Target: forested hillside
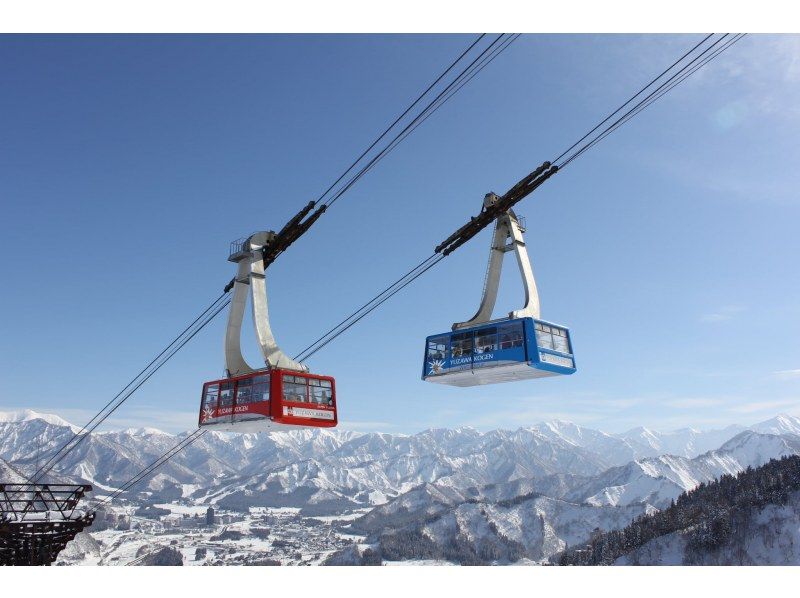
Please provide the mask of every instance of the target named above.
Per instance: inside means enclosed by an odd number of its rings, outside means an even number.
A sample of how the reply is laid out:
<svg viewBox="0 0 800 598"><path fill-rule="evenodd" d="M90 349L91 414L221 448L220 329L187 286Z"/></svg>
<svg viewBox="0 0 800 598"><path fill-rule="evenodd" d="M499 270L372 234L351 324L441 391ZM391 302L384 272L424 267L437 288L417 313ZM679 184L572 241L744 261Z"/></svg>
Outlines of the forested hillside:
<svg viewBox="0 0 800 598"><path fill-rule="evenodd" d="M667 508L653 514L640 516L625 528L596 534L587 545L573 547L554 557L553 562L562 565L609 565L640 548L650 541L678 532L686 533L683 556L684 564L703 563L706 556L734 543L744 541L753 517L763 508L770 505L779 506L786 505L792 495L800 490L800 456L787 456L756 468L748 468L737 475L724 475L714 482L700 484L696 489L682 494Z"/></svg>

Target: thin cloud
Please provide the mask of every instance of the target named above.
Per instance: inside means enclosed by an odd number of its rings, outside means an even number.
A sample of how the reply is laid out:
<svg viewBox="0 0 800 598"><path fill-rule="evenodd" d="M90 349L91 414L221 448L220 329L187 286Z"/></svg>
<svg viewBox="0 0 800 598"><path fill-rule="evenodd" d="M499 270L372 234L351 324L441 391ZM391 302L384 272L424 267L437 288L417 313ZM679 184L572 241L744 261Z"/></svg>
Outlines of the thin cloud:
<svg viewBox="0 0 800 598"><path fill-rule="evenodd" d="M689 409L719 406L725 403L724 400L717 398L692 397L688 398L684 398L671 400L664 402L665 405L675 408L685 408Z"/></svg>
<svg viewBox="0 0 800 598"><path fill-rule="evenodd" d="M781 370L773 372L773 375L779 378L784 379L789 379L800 378L800 367L799 369L795 369Z"/></svg>
<svg viewBox="0 0 800 598"><path fill-rule="evenodd" d="M528 427L546 421L561 420L587 426L596 423L605 419L604 415L573 411L548 411L533 408L526 410L515 409L499 411L486 414L459 424L459 427L473 427L484 431L492 429L509 429L513 427L508 425L510 421L515 421L518 427Z"/></svg>
<svg viewBox="0 0 800 598"><path fill-rule="evenodd" d="M143 406L130 411L112 415L99 429L104 430L115 430L133 428L143 428L156 429L171 433L179 433L194 430L198 424L198 415L196 411L165 410L155 407Z"/></svg>
<svg viewBox="0 0 800 598"><path fill-rule="evenodd" d="M683 157L677 156L671 148L665 151L652 148L648 151L637 151L630 157L689 186L708 189L718 196L743 201L764 201L780 204L797 204L798 172L788 166L800 123L800 35L749 35L713 62L693 75L671 95L678 94L677 100L701 100L700 106L707 106L709 127L725 138L738 127L772 131L773 154L787 156L785 160L775 159L754 168L748 152L739 152L739 158L731 157L721 164L716 152L696 153ZM723 96L714 95L713 90L722 86L726 90Z"/></svg>
<svg viewBox="0 0 800 598"><path fill-rule="evenodd" d="M389 432L394 433L398 425L387 422L377 421L341 421L337 427L337 429L357 432Z"/></svg>
<svg viewBox="0 0 800 598"><path fill-rule="evenodd" d="M764 412L771 412L788 408L800 408L800 399L784 399L786 400L763 401L750 402L734 406L729 409L733 412L746 414Z"/></svg>
<svg viewBox="0 0 800 598"><path fill-rule="evenodd" d="M57 415L69 423L80 428L92 418L97 412L88 409L66 408L53 407L33 406L16 407L10 406L0 406L0 411L5 412L15 412L29 410L45 415Z"/></svg>
<svg viewBox="0 0 800 598"><path fill-rule="evenodd" d="M727 306L722 306L713 312L701 315L700 320L704 322L714 323L732 320L734 318L745 310L744 306L732 305L725 305Z"/></svg>

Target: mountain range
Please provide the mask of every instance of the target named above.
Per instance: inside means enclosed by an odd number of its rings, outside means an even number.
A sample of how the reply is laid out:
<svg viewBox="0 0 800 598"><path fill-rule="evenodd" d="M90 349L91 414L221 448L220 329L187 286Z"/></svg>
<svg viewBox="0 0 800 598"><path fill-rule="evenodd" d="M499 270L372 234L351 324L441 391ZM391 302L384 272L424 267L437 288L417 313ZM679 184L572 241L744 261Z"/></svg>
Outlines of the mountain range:
<svg viewBox="0 0 800 598"><path fill-rule="evenodd" d="M783 456L800 454L800 419L785 414L754 425L702 431L691 428L665 433L641 427L616 435L558 420L512 430L432 429L409 435L331 430L249 434L207 433L127 494L128 499L158 501L181 499L241 511L257 506L298 507L307 515L335 515L361 508L363 514L348 525L399 558L445 557L445 547L461 546L465 562L491 557L542 560L600 530L617 529L641 514L664 508L683 492L703 483ZM189 434L172 435L153 429L132 429L90 434L55 467L51 479L82 481L93 484L98 495L121 485ZM26 411L0 414L0 475L31 474L79 429L57 416ZM405 546L414 547L408 555L391 540L409 533ZM358 561L358 547L336 558Z"/></svg>

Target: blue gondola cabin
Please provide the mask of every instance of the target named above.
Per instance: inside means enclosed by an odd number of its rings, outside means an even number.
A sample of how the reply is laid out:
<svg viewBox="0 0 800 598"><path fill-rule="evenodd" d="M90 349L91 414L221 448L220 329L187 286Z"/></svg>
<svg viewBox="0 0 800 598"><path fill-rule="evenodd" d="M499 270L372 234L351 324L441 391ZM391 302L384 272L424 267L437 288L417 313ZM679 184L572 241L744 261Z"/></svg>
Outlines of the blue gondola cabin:
<svg viewBox="0 0 800 598"><path fill-rule="evenodd" d="M532 318L519 318L495 321L478 326L430 336L426 340L422 379L426 381L463 387L571 374L576 371L569 330L564 327Z"/></svg>

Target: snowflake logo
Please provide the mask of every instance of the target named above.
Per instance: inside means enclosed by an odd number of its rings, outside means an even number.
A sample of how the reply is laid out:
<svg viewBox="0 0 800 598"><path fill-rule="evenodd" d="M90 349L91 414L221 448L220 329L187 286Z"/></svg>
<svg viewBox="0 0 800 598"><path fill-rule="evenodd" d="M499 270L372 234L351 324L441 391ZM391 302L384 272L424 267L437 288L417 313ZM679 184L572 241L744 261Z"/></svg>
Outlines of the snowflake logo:
<svg viewBox="0 0 800 598"><path fill-rule="evenodd" d="M214 415L214 410L211 406L207 406L203 408L202 415L202 421L206 421L210 419L213 419Z"/></svg>
<svg viewBox="0 0 800 598"><path fill-rule="evenodd" d="M436 359L429 362L430 369L429 374L439 374L443 372L444 368L444 361L442 360Z"/></svg>

